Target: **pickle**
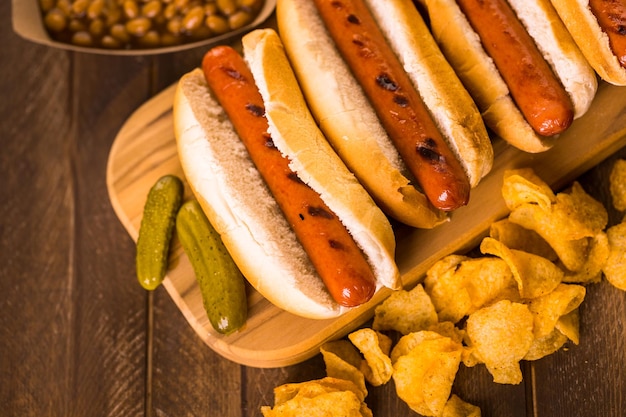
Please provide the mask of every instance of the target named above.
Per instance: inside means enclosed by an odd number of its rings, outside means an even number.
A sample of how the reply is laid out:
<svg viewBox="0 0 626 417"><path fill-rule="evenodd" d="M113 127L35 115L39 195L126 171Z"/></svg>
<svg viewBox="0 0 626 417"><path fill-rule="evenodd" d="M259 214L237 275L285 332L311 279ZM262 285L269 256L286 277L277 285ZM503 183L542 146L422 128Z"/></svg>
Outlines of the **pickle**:
<svg viewBox="0 0 626 417"><path fill-rule="evenodd" d="M136 246L136 272L138 280L142 287L148 290L155 290L162 282L167 270L170 244L175 225L176 215L182 203L184 188L182 180L173 175L165 175L157 180L150 190L145 204Z"/></svg>
<svg viewBox="0 0 626 417"><path fill-rule="evenodd" d="M176 229L179 240L192 265L201 291L204 307L211 324L216 331L223 334L229 334L241 328L247 320L247 303L245 281L243 276L225 247L219 235L209 221L196 200L189 200L183 204L178 213L176 220Z"/></svg>

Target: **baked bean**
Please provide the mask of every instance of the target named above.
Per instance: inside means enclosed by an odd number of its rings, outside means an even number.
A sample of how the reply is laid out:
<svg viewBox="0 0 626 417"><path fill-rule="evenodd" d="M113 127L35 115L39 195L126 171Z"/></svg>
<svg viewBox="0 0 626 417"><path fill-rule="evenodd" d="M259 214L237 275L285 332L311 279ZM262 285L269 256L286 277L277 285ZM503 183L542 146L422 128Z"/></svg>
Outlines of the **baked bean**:
<svg viewBox="0 0 626 417"><path fill-rule="evenodd" d="M265 0L38 0L45 28L53 39L64 42L82 46L90 46L113 49L153 48L188 43L224 34L230 31L238 29L252 22L262 8Z"/></svg>

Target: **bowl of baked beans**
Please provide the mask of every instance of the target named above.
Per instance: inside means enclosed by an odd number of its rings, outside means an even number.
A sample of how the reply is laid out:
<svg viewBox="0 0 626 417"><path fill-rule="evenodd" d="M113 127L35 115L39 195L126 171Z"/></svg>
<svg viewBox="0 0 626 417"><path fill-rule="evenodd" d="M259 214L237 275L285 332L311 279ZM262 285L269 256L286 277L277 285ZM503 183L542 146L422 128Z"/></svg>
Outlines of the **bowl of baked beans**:
<svg viewBox="0 0 626 417"><path fill-rule="evenodd" d="M274 11L277 0L13 0L13 26L16 33L29 40L61 48L94 53L126 55L159 54L221 43L249 31L265 22Z"/></svg>

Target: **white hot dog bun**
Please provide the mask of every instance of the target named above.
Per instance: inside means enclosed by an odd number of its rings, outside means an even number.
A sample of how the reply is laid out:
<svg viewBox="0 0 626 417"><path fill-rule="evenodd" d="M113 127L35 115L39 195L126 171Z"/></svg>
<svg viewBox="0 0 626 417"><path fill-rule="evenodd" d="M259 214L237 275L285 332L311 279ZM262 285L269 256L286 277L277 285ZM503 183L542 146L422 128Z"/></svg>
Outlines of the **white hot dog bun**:
<svg viewBox="0 0 626 417"><path fill-rule="evenodd" d="M421 228L432 228L446 220L445 214L435 209L415 186L391 140L386 133L362 89L337 49L313 3L305 0L279 0L277 4L277 23L285 48L312 113L334 148L379 204L389 215L410 226ZM440 130L462 164L473 188L490 171L493 160L493 149L481 116L473 101L441 53L416 9L409 0L396 0L389 2L367 2L391 46L412 79Z"/></svg>
<svg viewBox="0 0 626 417"><path fill-rule="evenodd" d="M626 68L620 65L618 59L611 48L607 34L603 31L596 18L589 7L589 0L552 0L552 3L567 28L590 64L602 79L612 84L622 86L626 86Z"/></svg>
<svg viewBox="0 0 626 417"><path fill-rule="evenodd" d="M202 70L197 69L181 77L177 88L174 105L174 125L179 156L187 182L242 272L252 286L276 306L299 316L318 319L336 317L349 310L334 302L248 155L225 113L208 87ZM277 34L271 30L258 30L243 37L244 55L263 97L272 138L277 148L292 161L292 168L304 182L320 193L325 203L342 221L364 253L377 278L377 288L400 286L399 273L394 259L395 239L388 219L334 152L316 126L301 95Z"/></svg>
<svg viewBox="0 0 626 417"><path fill-rule="evenodd" d="M537 134L527 122L510 95L508 88L490 56L484 50L480 39L459 7L454 0L424 0L433 35L450 63L474 99L482 113L486 124L493 132L513 146L530 153L542 152L551 148L559 136L548 137ZM534 41L567 92L574 107L574 119L582 116L590 106L597 90L597 76L575 43L554 9L548 0L509 0L509 4Z"/></svg>

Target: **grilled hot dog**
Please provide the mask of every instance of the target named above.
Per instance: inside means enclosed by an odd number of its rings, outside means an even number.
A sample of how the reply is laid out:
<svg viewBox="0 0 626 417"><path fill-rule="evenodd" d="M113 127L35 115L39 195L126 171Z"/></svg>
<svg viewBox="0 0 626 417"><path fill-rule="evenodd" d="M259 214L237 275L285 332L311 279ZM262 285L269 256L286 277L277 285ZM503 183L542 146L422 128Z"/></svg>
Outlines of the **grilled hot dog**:
<svg viewBox="0 0 626 417"><path fill-rule="evenodd" d="M481 110L488 127L513 146L528 152L542 152L552 147L560 134L570 126L573 120L587 112L597 90L597 77L556 13L549 0L424 0L434 37Z"/></svg>
<svg viewBox="0 0 626 417"><path fill-rule="evenodd" d="M235 130L245 145L251 158L267 185L334 300L342 306L353 307L364 303L372 297L376 288L375 276L362 253L344 226L316 192L304 183L289 167L289 162L275 146L269 133L263 101L250 70L241 56L232 47L223 46L214 48L205 54L202 66L208 85L232 122Z"/></svg>

